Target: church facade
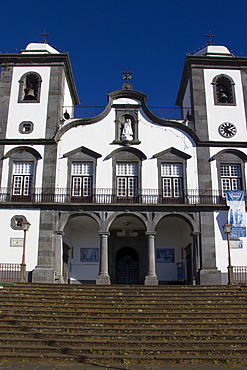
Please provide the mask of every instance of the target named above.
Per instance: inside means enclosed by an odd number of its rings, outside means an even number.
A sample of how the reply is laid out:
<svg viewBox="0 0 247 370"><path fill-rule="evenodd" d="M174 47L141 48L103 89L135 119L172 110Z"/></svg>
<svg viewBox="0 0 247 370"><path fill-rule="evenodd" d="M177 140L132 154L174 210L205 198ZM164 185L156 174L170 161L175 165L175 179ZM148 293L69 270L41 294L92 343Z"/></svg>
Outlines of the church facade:
<svg viewBox="0 0 247 370"><path fill-rule="evenodd" d="M247 58L233 56L226 47L209 45L195 55L187 56L176 103L180 108L180 117L165 118L147 106L147 95L133 89L126 72L126 80L121 89L108 94L108 102L102 112L94 116L77 118L76 109L79 101L68 55L60 53L47 44L30 44L18 54L0 54L1 71L0 90L0 145L2 154L0 164L0 218L2 226L0 265L21 263L23 247L22 221L27 221L32 225L26 236L26 259L28 279L33 282L88 284L191 284L206 285L227 284L228 251L226 235L221 227L228 221L227 190L246 190L247 133L246 128L247 90ZM230 253L233 266L247 266L246 236L230 238Z"/></svg>

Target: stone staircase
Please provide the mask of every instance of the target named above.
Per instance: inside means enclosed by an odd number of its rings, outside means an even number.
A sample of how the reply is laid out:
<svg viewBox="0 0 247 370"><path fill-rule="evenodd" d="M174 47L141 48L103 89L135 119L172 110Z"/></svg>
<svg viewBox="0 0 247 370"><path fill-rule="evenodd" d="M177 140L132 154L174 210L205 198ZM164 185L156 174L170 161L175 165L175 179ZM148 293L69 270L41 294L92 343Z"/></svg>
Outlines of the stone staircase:
<svg viewBox="0 0 247 370"><path fill-rule="evenodd" d="M247 287L207 286L158 286L154 287L142 286L57 285L43 284L4 284L0 290L0 344L0 358L13 361L19 359L80 362L108 364L113 363L142 363L146 364L171 363L202 363L247 364Z"/></svg>

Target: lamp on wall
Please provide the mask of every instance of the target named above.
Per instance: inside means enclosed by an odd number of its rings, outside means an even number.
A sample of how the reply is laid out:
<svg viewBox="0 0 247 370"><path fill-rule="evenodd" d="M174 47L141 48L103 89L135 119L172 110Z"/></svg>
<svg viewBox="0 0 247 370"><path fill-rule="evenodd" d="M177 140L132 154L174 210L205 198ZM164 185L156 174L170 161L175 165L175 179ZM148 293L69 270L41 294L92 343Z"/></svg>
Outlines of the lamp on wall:
<svg viewBox="0 0 247 370"><path fill-rule="evenodd" d="M223 227L223 229L225 233L227 236L228 255L228 285L232 285L234 281L233 276L233 268L231 262L230 245L230 234L232 229L232 225L227 223L225 223Z"/></svg>
<svg viewBox="0 0 247 370"><path fill-rule="evenodd" d="M26 264L25 260L26 254L26 233L29 229L31 225L27 220L24 220L22 223L22 230L24 231L23 248L22 259L21 266L20 277L19 282L21 283L25 283L26 281Z"/></svg>

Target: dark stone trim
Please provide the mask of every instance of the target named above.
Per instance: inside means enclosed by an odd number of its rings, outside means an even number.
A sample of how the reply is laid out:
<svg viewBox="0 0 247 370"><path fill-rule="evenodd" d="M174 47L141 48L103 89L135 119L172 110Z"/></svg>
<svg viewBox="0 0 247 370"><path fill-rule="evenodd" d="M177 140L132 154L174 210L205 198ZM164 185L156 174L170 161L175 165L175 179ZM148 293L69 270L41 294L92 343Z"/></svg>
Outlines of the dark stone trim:
<svg viewBox="0 0 247 370"><path fill-rule="evenodd" d="M9 105L11 90L12 79L13 73L13 68L11 67L5 67L7 68L2 67L1 73L0 86L0 145L1 153L4 153L4 148L3 144L6 144L2 142L6 136L7 124L8 119ZM0 180L1 182L2 174L2 163L0 160Z"/></svg>
<svg viewBox="0 0 247 370"><path fill-rule="evenodd" d="M210 161L216 160L220 160L223 155L227 153L231 154L238 157L239 158L243 161L247 162L247 155L244 153L238 150L234 149L226 149L219 152L210 158Z"/></svg>
<svg viewBox="0 0 247 370"><path fill-rule="evenodd" d="M69 157L81 152L82 153L83 153L89 156L94 158L98 158L102 157L102 155L87 148L83 146L80 147L76 149L71 151L64 154L63 157Z"/></svg>
<svg viewBox="0 0 247 370"><path fill-rule="evenodd" d="M153 158L158 158L163 156L169 153L171 153L178 157L185 159L190 159L191 157L191 155L189 155L173 147L171 147L167 149L154 155L153 154Z"/></svg>
<svg viewBox="0 0 247 370"><path fill-rule="evenodd" d="M23 144L30 145L53 145L57 143L53 140L55 139L28 139L24 138L22 139L5 139L1 140L0 138L0 145L19 145Z"/></svg>
<svg viewBox="0 0 247 370"><path fill-rule="evenodd" d="M227 141L200 141L197 143L197 147L230 147L230 148L234 147L247 148L247 141L241 142L228 141L228 139L224 139Z"/></svg>
<svg viewBox="0 0 247 370"><path fill-rule="evenodd" d="M146 204L122 204L118 203L112 204L85 204L87 203L79 204L73 204L45 203L38 203L27 202L23 203L15 202L11 202L11 208L9 203L9 202L0 203L0 209L21 209L44 210L54 210L58 212L61 211L81 212L81 210L90 212L94 212L98 213L102 211L105 212L113 212L117 211L126 212L131 212L135 211L142 212L152 212L156 211L163 212L172 212L175 216L177 212L182 212L186 213L205 211L211 212L216 211L228 211L229 207L225 204L214 204L210 205L196 204L172 204L168 205L164 204L154 204L150 205Z"/></svg>
<svg viewBox="0 0 247 370"><path fill-rule="evenodd" d="M245 111L245 120L247 117L247 71L246 69L241 71L241 78L243 90L244 107Z"/></svg>
<svg viewBox="0 0 247 370"><path fill-rule="evenodd" d="M0 159L5 159L12 156L17 154L18 153L22 152L22 153L26 152L31 154L37 160L42 159L42 157L39 152L38 153L35 149L25 146L21 146L23 147L17 147L10 150Z"/></svg>
<svg viewBox="0 0 247 370"><path fill-rule="evenodd" d="M146 155L141 151L135 148L129 147L122 147L124 148L119 148L110 153L106 158L107 159L108 159L112 158L118 154L125 153L130 153L134 155L141 160L147 159Z"/></svg>

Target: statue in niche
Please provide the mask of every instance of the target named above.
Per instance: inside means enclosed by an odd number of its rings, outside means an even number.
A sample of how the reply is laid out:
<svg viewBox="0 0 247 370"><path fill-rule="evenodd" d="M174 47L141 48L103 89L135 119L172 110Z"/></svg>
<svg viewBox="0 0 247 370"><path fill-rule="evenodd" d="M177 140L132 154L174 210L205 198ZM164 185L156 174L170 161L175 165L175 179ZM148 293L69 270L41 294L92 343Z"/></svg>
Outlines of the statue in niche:
<svg viewBox="0 0 247 370"><path fill-rule="evenodd" d="M133 140L133 132L132 128L131 121L128 117L124 122L121 136L121 140Z"/></svg>

